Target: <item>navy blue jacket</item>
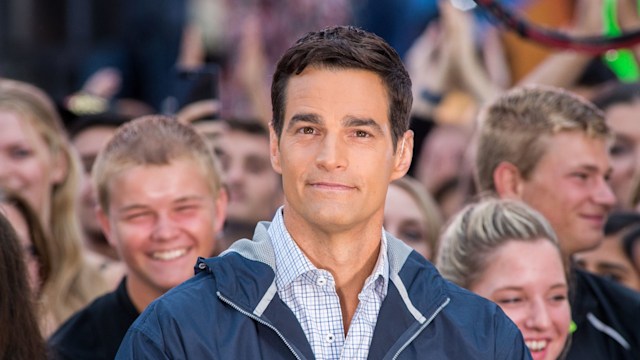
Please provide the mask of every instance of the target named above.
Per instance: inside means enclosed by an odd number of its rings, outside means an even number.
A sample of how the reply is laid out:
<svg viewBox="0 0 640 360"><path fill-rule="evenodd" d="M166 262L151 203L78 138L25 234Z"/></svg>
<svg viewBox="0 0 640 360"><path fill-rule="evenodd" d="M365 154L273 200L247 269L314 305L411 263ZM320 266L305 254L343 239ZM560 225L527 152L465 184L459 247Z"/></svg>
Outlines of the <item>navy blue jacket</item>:
<svg viewBox="0 0 640 360"><path fill-rule="evenodd" d="M170 291L152 303L130 328L115 359L314 359L314 354L296 317L278 295L275 283L275 260L270 238L267 233L269 222L263 222L257 225L254 240L240 240L219 257L199 260L196 266L196 276ZM517 328L496 305L443 279L431 264L400 241L387 234L390 280L387 295L381 306L369 352L368 359L530 359L530 355Z"/></svg>

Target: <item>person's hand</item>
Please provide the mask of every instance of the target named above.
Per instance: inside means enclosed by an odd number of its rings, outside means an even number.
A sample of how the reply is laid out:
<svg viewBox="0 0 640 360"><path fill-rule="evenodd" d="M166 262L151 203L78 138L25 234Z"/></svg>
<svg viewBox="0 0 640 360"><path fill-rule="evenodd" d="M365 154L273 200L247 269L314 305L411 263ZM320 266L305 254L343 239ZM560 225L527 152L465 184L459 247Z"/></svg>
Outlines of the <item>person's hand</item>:
<svg viewBox="0 0 640 360"><path fill-rule="evenodd" d="M414 112L426 117L430 117L433 110L439 101L438 98L451 88L452 59L453 50L449 41L445 37L442 26L438 21L433 21L428 26L424 32L415 41L407 53L405 60L407 68L413 83L414 108Z"/></svg>
<svg viewBox="0 0 640 360"><path fill-rule="evenodd" d="M441 17L445 28L445 31L453 49L453 59L456 64L456 73L459 77L460 83L464 84L464 90L472 95L478 100L485 102L493 98L503 91L500 86L494 83L489 75L487 68L483 65L479 55L483 51L478 51L474 35L476 27L472 13L455 8L450 2L440 2L439 5ZM491 50L498 53L492 55L495 62L501 56L500 49L502 48L494 46ZM501 65L507 65L505 60Z"/></svg>
<svg viewBox="0 0 640 360"><path fill-rule="evenodd" d="M111 99L120 89L122 79L120 71L118 69L111 67L104 67L93 73L85 82L82 87L81 91L106 99Z"/></svg>
<svg viewBox="0 0 640 360"><path fill-rule="evenodd" d="M617 8L616 6L618 24L623 32L627 32L634 31L640 29L640 17L638 14L638 6L636 1L632 0L617 0ZM640 43L631 49L634 55L637 64L640 60Z"/></svg>
<svg viewBox="0 0 640 360"><path fill-rule="evenodd" d="M188 24L184 29L180 46L180 51L177 62L177 67L182 68L197 68L204 65L205 61L205 52L201 30L193 24Z"/></svg>
<svg viewBox="0 0 640 360"><path fill-rule="evenodd" d="M238 60L234 71L234 75L238 80L245 92L249 97L253 108L252 113L261 120L266 121L270 118L271 109L269 99L269 88L268 79L267 60L263 42L261 35L261 21L257 14L250 14L244 21L240 41L238 45Z"/></svg>
<svg viewBox="0 0 640 360"><path fill-rule="evenodd" d="M573 25L569 30L570 33L575 36L601 36L604 32L603 14L602 13L604 0L576 0L574 11Z"/></svg>

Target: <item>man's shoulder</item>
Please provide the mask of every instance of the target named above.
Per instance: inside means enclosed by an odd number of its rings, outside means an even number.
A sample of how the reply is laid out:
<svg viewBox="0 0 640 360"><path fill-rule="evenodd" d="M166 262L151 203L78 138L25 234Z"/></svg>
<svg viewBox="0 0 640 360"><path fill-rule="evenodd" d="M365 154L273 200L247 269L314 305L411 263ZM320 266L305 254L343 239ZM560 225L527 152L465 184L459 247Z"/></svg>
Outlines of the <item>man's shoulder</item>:
<svg viewBox="0 0 640 360"><path fill-rule="evenodd" d="M73 315L50 337L49 343L58 359L95 359L97 354L104 354L108 359L110 353L114 355L129 326L135 321L138 313L132 313L130 309L120 301L117 290L99 297L86 307Z"/></svg>
<svg viewBox="0 0 640 360"><path fill-rule="evenodd" d="M604 351L619 351L623 354L640 354L640 332L637 327L640 322L640 294L624 287L608 279L574 268L573 276L576 287L572 307L572 316L578 328L573 337L574 344L581 344L582 348L596 349ZM577 346L572 348L568 358L576 358L573 354L581 352Z"/></svg>
<svg viewBox="0 0 640 360"><path fill-rule="evenodd" d="M618 311L633 310L637 316L640 316L640 293L636 292L621 285L613 281L577 268L574 273L576 285L576 300L596 299L597 302L603 306L607 306L607 304L615 304Z"/></svg>
<svg viewBox="0 0 640 360"><path fill-rule="evenodd" d="M475 321L482 316L491 322L495 318L502 321L507 318L496 304L482 297L443 278L433 264L413 252L407 259L407 267L411 273L401 274L401 278L406 284L408 293L415 304L424 304L424 308L433 307L434 304L442 304L447 298L447 305L442 309L445 316L451 315L459 318L460 322Z"/></svg>
<svg viewBox="0 0 640 360"><path fill-rule="evenodd" d="M425 351L431 350L446 358L494 358L498 359L527 358L524 342L517 327L496 304L453 283L443 278L432 264L412 254L407 259L405 272L400 274L412 304L423 315L426 326L424 336L417 338L415 346L418 350L426 346ZM450 343L459 339L465 346L434 349L435 344Z"/></svg>
<svg viewBox="0 0 640 360"><path fill-rule="evenodd" d="M178 321L190 319L194 317L211 317L219 310L221 296L235 297L239 294L252 295L251 301L257 301L270 285L274 276L269 274L270 267L257 261L248 259L236 252L229 252L221 256L205 259L201 257L195 265L196 274L185 282L173 288L150 304L135 324L144 328L143 324L148 321L149 315L159 319L161 323L165 321ZM253 290L257 292L252 294Z"/></svg>

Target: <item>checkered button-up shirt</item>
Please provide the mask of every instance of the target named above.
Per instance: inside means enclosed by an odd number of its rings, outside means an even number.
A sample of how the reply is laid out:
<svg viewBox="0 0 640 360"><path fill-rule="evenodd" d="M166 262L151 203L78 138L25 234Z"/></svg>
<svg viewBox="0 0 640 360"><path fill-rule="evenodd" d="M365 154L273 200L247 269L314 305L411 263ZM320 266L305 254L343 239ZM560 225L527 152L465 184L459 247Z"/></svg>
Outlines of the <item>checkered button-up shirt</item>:
<svg viewBox="0 0 640 360"><path fill-rule="evenodd" d="M387 292L389 273L389 267L387 257L387 239L381 231L381 246L379 256L373 272L366 280L362 290L358 296L359 303L345 338L339 298L337 294L333 277L329 271L316 268L303 253L287 231L280 208L277 212L268 231L273 243L275 253L276 267L275 280L279 296L297 317L317 359L366 359L375 327L379 310Z"/></svg>

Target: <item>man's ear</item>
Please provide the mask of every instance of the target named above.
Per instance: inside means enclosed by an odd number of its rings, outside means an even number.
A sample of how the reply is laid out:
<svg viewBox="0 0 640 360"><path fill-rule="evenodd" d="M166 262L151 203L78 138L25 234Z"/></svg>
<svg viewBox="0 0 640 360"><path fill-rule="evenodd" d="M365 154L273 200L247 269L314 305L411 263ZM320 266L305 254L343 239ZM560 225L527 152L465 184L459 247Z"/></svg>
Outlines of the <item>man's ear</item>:
<svg viewBox="0 0 640 360"><path fill-rule="evenodd" d="M391 181L401 178L408 172L412 159L413 155L414 139L414 134L412 130L407 130L399 140L398 144L396 146L396 150L395 161Z"/></svg>
<svg viewBox="0 0 640 360"><path fill-rule="evenodd" d="M223 226L226 219L227 213L228 200L229 198L228 193L225 187L222 187L219 191L217 199L215 201L215 208L214 229L216 234L222 231Z"/></svg>
<svg viewBox="0 0 640 360"><path fill-rule="evenodd" d="M111 247L118 250L118 245L112 235L112 231L111 226L108 215L104 212L100 205L96 205L95 210L96 215L97 219L106 238Z"/></svg>
<svg viewBox="0 0 640 360"><path fill-rule="evenodd" d="M270 143L270 160L273 168L278 174L282 174L281 164L280 160L279 141L278 137L273 127L272 121L269 125Z"/></svg>
<svg viewBox="0 0 640 360"><path fill-rule="evenodd" d="M520 199L522 190L523 179L519 170L515 165L509 162L503 161L496 168L493 173L493 179L497 194L501 198L509 198Z"/></svg>

